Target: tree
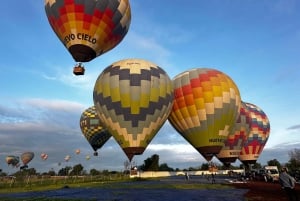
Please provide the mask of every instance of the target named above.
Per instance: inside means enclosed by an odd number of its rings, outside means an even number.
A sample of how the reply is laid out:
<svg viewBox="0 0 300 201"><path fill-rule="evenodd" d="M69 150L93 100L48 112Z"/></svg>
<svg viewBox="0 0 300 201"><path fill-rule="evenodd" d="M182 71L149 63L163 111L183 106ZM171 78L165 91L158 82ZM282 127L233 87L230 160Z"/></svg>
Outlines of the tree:
<svg viewBox="0 0 300 201"><path fill-rule="evenodd" d="M273 159L267 162L268 167L269 166L277 166L280 170L281 168L281 164L280 163L277 159Z"/></svg>
<svg viewBox="0 0 300 201"><path fill-rule="evenodd" d="M288 163L286 165L290 173L291 172L299 172L300 168L300 149L297 149L297 148L289 152L290 159Z"/></svg>
<svg viewBox="0 0 300 201"><path fill-rule="evenodd" d="M209 168L209 164L207 163L202 163L201 168L199 169L204 170L208 170Z"/></svg>
<svg viewBox="0 0 300 201"><path fill-rule="evenodd" d="M76 164L78 165L73 166L72 171L71 170L70 175L81 175L84 168L83 167L81 164Z"/></svg>
<svg viewBox="0 0 300 201"><path fill-rule="evenodd" d="M168 166L167 163L164 163L159 166L159 171L174 171L174 169Z"/></svg>
<svg viewBox="0 0 300 201"><path fill-rule="evenodd" d="M90 175L95 176L95 175L99 175L101 173L99 171L93 168L93 169L90 170Z"/></svg>
<svg viewBox="0 0 300 201"><path fill-rule="evenodd" d="M69 171L73 168L69 166L66 166L66 167L59 170L58 173L59 176L65 176L69 174Z"/></svg>
<svg viewBox="0 0 300 201"><path fill-rule="evenodd" d="M149 159L148 157L145 161L144 159L144 163L141 167L140 166L141 170L146 171L158 171L159 169L159 156L156 154L152 155Z"/></svg>

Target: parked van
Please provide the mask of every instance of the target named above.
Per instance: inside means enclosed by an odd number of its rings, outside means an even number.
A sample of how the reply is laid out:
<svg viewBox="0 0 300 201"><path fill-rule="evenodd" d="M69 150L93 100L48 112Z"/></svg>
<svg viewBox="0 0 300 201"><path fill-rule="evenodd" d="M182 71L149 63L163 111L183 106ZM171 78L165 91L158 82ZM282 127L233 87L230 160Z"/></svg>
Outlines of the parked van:
<svg viewBox="0 0 300 201"><path fill-rule="evenodd" d="M264 166L264 168L260 170L260 173L263 177L266 182L278 182L279 180L279 171L277 166Z"/></svg>

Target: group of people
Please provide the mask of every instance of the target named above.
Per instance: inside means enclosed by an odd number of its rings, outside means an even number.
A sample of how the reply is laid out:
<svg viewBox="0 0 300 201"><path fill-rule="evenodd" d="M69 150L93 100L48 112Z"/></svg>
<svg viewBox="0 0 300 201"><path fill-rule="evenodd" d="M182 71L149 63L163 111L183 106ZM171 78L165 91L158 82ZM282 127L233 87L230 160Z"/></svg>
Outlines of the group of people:
<svg viewBox="0 0 300 201"><path fill-rule="evenodd" d="M279 176L279 182L282 188L283 189L284 189L290 201L298 201L298 197L297 193L295 189L296 182L295 178L288 174L287 169L288 168L283 167Z"/></svg>

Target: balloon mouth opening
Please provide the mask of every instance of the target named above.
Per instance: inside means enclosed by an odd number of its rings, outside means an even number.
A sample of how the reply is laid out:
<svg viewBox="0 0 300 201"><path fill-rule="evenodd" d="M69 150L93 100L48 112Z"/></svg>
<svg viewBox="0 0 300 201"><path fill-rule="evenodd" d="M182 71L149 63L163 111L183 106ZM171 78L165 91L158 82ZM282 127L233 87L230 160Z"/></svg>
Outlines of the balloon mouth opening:
<svg viewBox="0 0 300 201"><path fill-rule="evenodd" d="M218 156L218 158L224 165L230 163L228 164L233 163L236 161L237 157L233 157L223 158L219 158Z"/></svg>
<svg viewBox="0 0 300 201"><path fill-rule="evenodd" d="M199 147L195 149L208 161L210 161L213 157L214 156L216 155L221 151L222 147L223 146L202 146L204 147Z"/></svg>
<svg viewBox="0 0 300 201"><path fill-rule="evenodd" d="M76 45L71 45L68 49L72 56L76 62L88 62L95 58L96 56L96 52L90 47L85 45L79 44L74 44Z"/></svg>
<svg viewBox="0 0 300 201"><path fill-rule="evenodd" d="M140 155L144 152L145 148L143 147L125 147L127 148L123 148L123 150L127 156L129 160L130 161L131 161L135 154L136 155Z"/></svg>

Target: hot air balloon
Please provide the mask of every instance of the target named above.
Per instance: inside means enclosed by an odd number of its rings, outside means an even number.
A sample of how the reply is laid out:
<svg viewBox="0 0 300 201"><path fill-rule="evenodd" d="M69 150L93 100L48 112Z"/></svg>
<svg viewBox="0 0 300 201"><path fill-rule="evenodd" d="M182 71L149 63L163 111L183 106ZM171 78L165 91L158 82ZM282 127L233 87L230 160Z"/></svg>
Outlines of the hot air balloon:
<svg viewBox="0 0 300 201"><path fill-rule="evenodd" d="M77 155L80 154L80 149L76 149L75 152Z"/></svg>
<svg viewBox="0 0 300 201"><path fill-rule="evenodd" d="M64 159L67 163L71 158L71 156L70 155L66 155Z"/></svg>
<svg viewBox="0 0 300 201"><path fill-rule="evenodd" d="M106 68L99 76L96 81L93 94L94 104L99 117L105 126L121 147L130 161L134 155L142 154L148 145L169 116L173 102L173 94L172 83L166 72L161 68L155 64L145 60L139 59L125 59L114 63Z"/></svg>
<svg viewBox="0 0 300 201"><path fill-rule="evenodd" d="M49 0L45 0L45 9L48 20L53 30L72 56L76 62L80 62L74 69L73 73L76 75L84 75L84 69L81 63L90 61L98 56L99 56L112 49L120 43L127 33L131 22L131 12L130 5L128 0Z"/></svg>
<svg viewBox="0 0 300 201"><path fill-rule="evenodd" d="M174 104L169 118L170 124L208 161L210 161L214 155L218 154L224 144L224 141L232 129L235 122L239 114L241 100L238 88L231 78L222 72L214 69L204 68L195 68L181 73L173 78L174 96Z"/></svg>
<svg viewBox="0 0 300 201"><path fill-rule="evenodd" d="M241 102L241 104L239 116L234 126L234 128L232 132L230 132L227 138L224 143L224 145L221 150L217 155L217 157L225 166L229 166L230 164L235 162L239 155L243 146L250 131L250 117L249 113L248 108L244 102Z"/></svg>
<svg viewBox="0 0 300 201"><path fill-rule="evenodd" d="M243 146L239 156L238 158L243 164L249 166L247 165L255 164L267 141L269 137L270 131L270 124L269 120L267 116L262 109L255 105L250 103L245 103L248 108L250 117L250 131Z"/></svg>
<svg viewBox="0 0 300 201"><path fill-rule="evenodd" d="M109 139L112 135L103 127L103 123L101 123L101 122L96 111L95 106L92 106L85 110L82 114L80 120L80 127L82 132L84 136L92 147L94 151L94 155L96 156L98 155L97 150L101 148Z"/></svg>
<svg viewBox="0 0 300 201"><path fill-rule="evenodd" d="M41 153L41 159L43 160L47 160L48 156L49 155L45 153Z"/></svg>
<svg viewBox="0 0 300 201"><path fill-rule="evenodd" d="M17 156L10 155L6 157L6 162L7 164L12 166L13 167L18 167L19 163L19 161L20 161L18 156Z"/></svg>
<svg viewBox="0 0 300 201"><path fill-rule="evenodd" d="M86 160L90 160L90 156L88 155L86 155Z"/></svg>
<svg viewBox="0 0 300 201"><path fill-rule="evenodd" d="M20 169L23 169L28 167L28 163L34 158L34 153L32 152L25 152L21 154L21 159L23 163L23 166L20 167Z"/></svg>

